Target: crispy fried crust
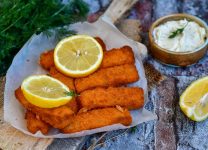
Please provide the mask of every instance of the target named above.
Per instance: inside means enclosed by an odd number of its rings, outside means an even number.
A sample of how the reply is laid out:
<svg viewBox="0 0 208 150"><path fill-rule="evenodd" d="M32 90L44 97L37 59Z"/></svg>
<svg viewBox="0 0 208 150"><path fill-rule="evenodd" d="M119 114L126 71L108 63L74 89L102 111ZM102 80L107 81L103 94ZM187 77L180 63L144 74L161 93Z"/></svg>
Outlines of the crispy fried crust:
<svg viewBox="0 0 208 150"><path fill-rule="evenodd" d="M108 68L100 69L96 72L88 76L83 78L79 78L75 79L75 86L78 93L79 93L85 90L91 89L97 87L104 87L113 86L117 86L134 82L140 79L136 68L135 65L131 64L124 64L126 65L117 66Z"/></svg>
<svg viewBox="0 0 208 150"><path fill-rule="evenodd" d="M39 62L42 67L47 70L51 70L49 69L54 66L54 59L53 61L54 50L50 50L50 51L43 52L40 56L40 58Z"/></svg>
<svg viewBox="0 0 208 150"><path fill-rule="evenodd" d="M116 66L127 64L134 64L135 61L133 52L131 47L127 46L124 46L120 48L115 48L111 50L107 51L106 50L105 44L103 42L99 37L96 37L96 39L101 45L105 52L104 51L104 55L102 63L100 67L100 68L104 68ZM52 68L52 74L54 71L55 67L53 57L54 51L52 50L45 52L41 54L40 59L40 64L44 69L49 70ZM57 72L56 70L55 73Z"/></svg>
<svg viewBox="0 0 208 150"><path fill-rule="evenodd" d="M128 110L124 109L119 110L115 108L104 108L102 109L97 109L89 111L84 113L80 113L74 117L73 121L70 125L65 128L61 130L64 133L72 133L81 131L86 130L94 129L97 128L114 124L120 123L126 126L130 125L132 121L131 115L130 114Z"/></svg>
<svg viewBox="0 0 208 150"><path fill-rule="evenodd" d="M57 79L62 82L71 90L76 91L75 88L74 83L74 79L66 76L59 72L55 67L51 67L50 70L49 75L50 73L50 76ZM65 105L72 109L72 112L73 110L76 114L78 110L78 107L77 102L75 96L70 102Z"/></svg>
<svg viewBox="0 0 208 150"><path fill-rule="evenodd" d="M77 98L75 96L71 101L64 105L70 108L75 114L78 112L79 107L77 102Z"/></svg>
<svg viewBox="0 0 208 150"><path fill-rule="evenodd" d="M50 126L39 118L33 113L29 111L27 111L25 115L25 117L27 121L27 127L28 131L34 134L38 131L40 131L44 134L48 134Z"/></svg>
<svg viewBox="0 0 208 150"><path fill-rule="evenodd" d="M66 106L66 105L55 108L41 108L34 105L28 102L25 98L21 90L21 88L19 88L15 91L15 95L18 100L23 106L23 107L37 115L40 116L41 119L46 122L52 126L56 128L61 129L65 127L70 124L72 117L73 119L74 113L70 107Z"/></svg>
<svg viewBox="0 0 208 150"><path fill-rule="evenodd" d="M67 76L66 76L58 71L55 67L56 66L50 68L50 73L49 71L50 76L59 80L65 84L69 89L75 91L74 80L74 79Z"/></svg>
<svg viewBox="0 0 208 150"><path fill-rule="evenodd" d="M110 107L118 105L126 108L131 110L132 109L137 109L143 106L144 104L144 94L143 89L136 87L110 87L106 89L104 88L96 88L91 90L87 90L81 93L78 99L79 99L79 103L81 108L89 109L100 108Z"/></svg>
<svg viewBox="0 0 208 150"><path fill-rule="evenodd" d="M95 37L96 41L100 44L104 52L105 50L106 52L106 46L103 40L99 37Z"/></svg>
<svg viewBox="0 0 208 150"><path fill-rule="evenodd" d="M135 60L134 58L134 54L131 47L127 46L124 46L120 48L115 48L104 53L103 62L102 60L101 68L105 68L115 66L127 64L134 64Z"/></svg>

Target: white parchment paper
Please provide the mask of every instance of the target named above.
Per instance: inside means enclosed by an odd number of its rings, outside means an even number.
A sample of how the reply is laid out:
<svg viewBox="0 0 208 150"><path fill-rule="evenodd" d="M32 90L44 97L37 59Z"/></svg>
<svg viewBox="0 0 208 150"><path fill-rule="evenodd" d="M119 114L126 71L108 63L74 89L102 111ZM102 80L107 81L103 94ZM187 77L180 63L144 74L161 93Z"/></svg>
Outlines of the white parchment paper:
<svg viewBox="0 0 208 150"><path fill-rule="evenodd" d="M35 133L37 134L32 134L27 130L26 125L25 114L25 110L18 101L15 97L14 92L21 84L24 78L28 77L29 75L40 74L47 74L38 64L40 54L44 51L54 48L57 43L55 36L48 38L42 34L32 36L31 38L23 47L15 57L6 75L6 82L4 96L4 120L10 124L17 129L29 135L37 137L48 138L55 138L78 137L83 136L105 131L109 131L127 128L131 127L150 120L156 119L155 115L143 108L138 110L130 111L133 119L131 126L126 127L121 124L117 124L91 130L88 130L71 134L65 134L59 133L59 131L53 128L48 135L44 135L40 132ZM136 63L135 63L139 73L140 79L139 81L128 85L131 86L136 86L144 88L145 93L145 104L148 101L147 96L147 83L137 43L129 39L124 35L114 26L106 21L105 22L103 18L92 24L86 22L74 24L68 27L78 32L78 34L85 34L93 36L98 36L102 38L106 44L107 48L108 49L121 47L125 45L128 45L132 47L136 58Z"/></svg>

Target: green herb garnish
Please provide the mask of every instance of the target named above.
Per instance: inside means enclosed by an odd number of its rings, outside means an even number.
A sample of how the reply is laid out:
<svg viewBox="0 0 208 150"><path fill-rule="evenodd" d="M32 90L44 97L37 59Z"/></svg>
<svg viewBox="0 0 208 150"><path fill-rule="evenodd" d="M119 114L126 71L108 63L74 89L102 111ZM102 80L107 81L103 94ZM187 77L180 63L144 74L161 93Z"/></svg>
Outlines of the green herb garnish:
<svg viewBox="0 0 208 150"><path fill-rule="evenodd" d="M28 39L34 34L38 34L42 32L49 37L55 34L59 38L64 35L69 35L74 33L68 30L63 26L85 19L88 11L88 7L86 3L82 0L69 0L69 3L65 4L62 3L62 0L1 0L0 5L0 49L0 75L4 75L8 68L14 56L21 48Z"/></svg>
<svg viewBox="0 0 208 150"><path fill-rule="evenodd" d="M137 129L137 127L135 126L131 128L130 131L131 133L135 133Z"/></svg>
<svg viewBox="0 0 208 150"><path fill-rule="evenodd" d="M70 96L75 97L80 95L78 94L74 91L67 91L63 93L67 95L65 96Z"/></svg>
<svg viewBox="0 0 208 150"><path fill-rule="evenodd" d="M187 25L188 23L182 28L180 28L172 32L171 33L168 38L173 38L180 34L182 34L182 33Z"/></svg>

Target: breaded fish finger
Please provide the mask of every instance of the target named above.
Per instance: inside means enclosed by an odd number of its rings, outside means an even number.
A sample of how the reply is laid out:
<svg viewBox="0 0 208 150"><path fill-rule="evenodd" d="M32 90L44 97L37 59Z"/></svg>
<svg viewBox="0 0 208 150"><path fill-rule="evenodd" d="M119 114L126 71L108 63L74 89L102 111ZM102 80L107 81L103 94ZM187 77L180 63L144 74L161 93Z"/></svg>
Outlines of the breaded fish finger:
<svg viewBox="0 0 208 150"><path fill-rule="evenodd" d="M59 72L55 67L56 66L50 68L50 73L49 71L50 76L57 79L63 83L71 90L75 91L74 80L73 78L69 77L66 76ZM78 109L77 100L76 102L76 97L74 97L70 102L65 105L68 106L76 113L77 113Z"/></svg>
<svg viewBox="0 0 208 150"><path fill-rule="evenodd" d="M107 51L106 52L106 47L102 40L98 37L94 38L99 42L103 49L104 52L105 50L103 60L101 65L100 68L104 68L121 65L128 64L133 64L135 61L133 52L131 47L127 46L124 46L120 48L115 48L111 50ZM49 50L51 51L47 51L41 54L40 59L40 64L44 69L49 70L50 70L51 67L55 67L54 62L53 56L54 52L53 50Z"/></svg>
<svg viewBox="0 0 208 150"><path fill-rule="evenodd" d="M74 80L74 79L67 76L66 76L58 71L55 67L56 66L54 66L50 68L50 73L49 71L50 76L59 80L63 83L71 90L75 91Z"/></svg>
<svg viewBox="0 0 208 150"><path fill-rule="evenodd" d="M135 65L133 64L126 64L124 65L107 68L100 69L96 72L88 76L83 78L79 78L75 79L75 86L78 93L79 93L85 90L91 89L97 87L104 87L113 86L117 86L134 82L140 79Z"/></svg>
<svg viewBox="0 0 208 150"><path fill-rule="evenodd" d="M134 64L135 60L134 58L134 54L131 47L127 46L124 46L120 48L115 48L104 53L103 62L102 60L101 68L105 68L115 66L127 64Z"/></svg>
<svg viewBox="0 0 208 150"><path fill-rule="evenodd" d="M101 46L104 52L105 50L106 52L106 46L103 40L99 37L94 37L96 40Z"/></svg>
<svg viewBox="0 0 208 150"><path fill-rule="evenodd" d="M90 109L99 108L112 107L118 105L122 107L124 107L130 110L133 109L137 109L143 106L144 104L144 93L142 88L134 87L110 87L106 89L104 88L96 88L91 90L87 90L81 93L78 99L79 99L79 103L81 108Z"/></svg>
<svg viewBox="0 0 208 150"><path fill-rule="evenodd" d="M27 127L28 131L34 134L38 131L41 131L43 135L44 134L47 134L49 132L49 128L50 128L49 124L46 123L39 118L33 113L31 111L27 111L25 115L26 115L25 117L27 121Z"/></svg>
<svg viewBox="0 0 208 150"><path fill-rule="evenodd" d="M75 114L77 113L79 108L77 102L77 98L75 97L74 96L72 100L71 100L66 104L64 105L70 108Z"/></svg>
<svg viewBox="0 0 208 150"><path fill-rule="evenodd" d="M42 67L43 68L47 70L51 70L49 69L55 65L54 62L53 56L54 54L54 50L50 50L45 52L44 52L40 55L40 59L39 62Z"/></svg>
<svg viewBox="0 0 208 150"><path fill-rule="evenodd" d="M65 127L70 124L72 117L73 119L74 113L70 107L66 106L66 105L55 108L41 108L34 105L28 102L25 98L21 89L22 88L18 88L15 92L15 95L18 100L23 106L23 107L37 115L40 116L41 119L55 128L61 129Z"/></svg>
<svg viewBox="0 0 208 150"><path fill-rule="evenodd" d="M130 125L132 121L131 115L127 109L118 110L117 108L104 108L100 109L97 109L89 111L84 113L80 113L74 117L74 118L71 124L65 128L61 130L64 133L71 133L78 132L80 131L93 129L110 125L120 123L126 126Z"/></svg>

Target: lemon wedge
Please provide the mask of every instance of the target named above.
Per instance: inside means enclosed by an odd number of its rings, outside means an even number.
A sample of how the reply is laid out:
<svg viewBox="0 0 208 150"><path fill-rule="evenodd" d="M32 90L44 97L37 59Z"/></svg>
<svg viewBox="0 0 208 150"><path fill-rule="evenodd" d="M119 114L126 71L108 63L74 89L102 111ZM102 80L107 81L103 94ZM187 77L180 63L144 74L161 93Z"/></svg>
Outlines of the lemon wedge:
<svg viewBox="0 0 208 150"><path fill-rule="evenodd" d="M201 121L205 120L208 116L208 77L204 77L204 78L199 79L192 83L184 92L181 96L180 98L180 102L179 102L181 110L185 113L184 114L192 120L197 121Z"/></svg>
<svg viewBox="0 0 208 150"><path fill-rule="evenodd" d="M24 80L21 86L21 90L22 90L25 97L30 103L36 106L43 108L51 108L58 107L67 103L73 98L66 93L69 93L70 92L69 88L57 79L50 77L46 75L32 75L34 76L30 76Z"/></svg>
<svg viewBox="0 0 208 150"><path fill-rule="evenodd" d="M76 35L64 39L59 42L56 47L54 53L54 60L56 68L61 72L66 75L73 77L83 77L88 75L92 73L97 70L101 63L103 58L103 52L102 48L98 42L92 37L87 35Z"/></svg>

